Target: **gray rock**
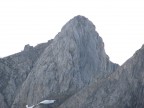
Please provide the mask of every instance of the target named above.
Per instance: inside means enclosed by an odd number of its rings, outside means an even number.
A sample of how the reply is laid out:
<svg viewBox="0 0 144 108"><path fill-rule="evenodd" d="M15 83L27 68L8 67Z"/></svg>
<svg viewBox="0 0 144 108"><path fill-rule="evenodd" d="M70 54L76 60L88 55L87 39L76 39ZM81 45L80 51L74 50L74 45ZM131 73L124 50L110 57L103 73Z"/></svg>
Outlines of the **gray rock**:
<svg viewBox="0 0 144 108"><path fill-rule="evenodd" d="M104 48L104 44L101 38L95 30L95 26L86 18L82 16L76 16L67 23L62 29L60 33L52 40L46 43L40 44L35 47L29 46L31 45L26 45L23 51L5 58L0 58L0 108L25 108L25 104L31 105L36 104L45 99L54 99L57 101L55 103L48 106L44 105L39 106L39 108L44 108L48 107L53 108L144 108L144 56L144 46L139 50L128 60L121 66L118 65L111 62L105 52Z"/></svg>
<svg viewBox="0 0 144 108"><path fill-rule="evenodd" d="M118 65L111 62L105 52L104 48L104 44L101 38L95 30L95 26L86 18L82 16L76 16L67 23L62 29L60 33L52 40L46 43L40 44L35 47L28 45L25 46L23 51L5 58L0 58L0 108L25 108L25 104L31 105L36 104L45 99L54 99L57 101L55 103L48 106L44 105L38 106L40 108L48 107L53 108L144 108L144 56L144 46L139 50L128 60L121 66Z"/></svg>
<svg viewBox="0 0 144 108"><path fill-rule="evenodd" d="M51 42L47 42L49 43L45 43L38 45L35 47L34 48L32 47L29 48L26 46L24 51L21 52L4 58L0 59L0 94L1 92L0 100L1 104L5 107L3 108L10 108L12 104L14 101L16 95L19 91L22 84L25 80L33 67L35 64L35 63L43 51Z"/></svg>
<svg viewBox="0 0 144 108"><path fill-rule="evenodd" d="M95 82L97 82L98 79L105 78L117 69L118 65L113 63L109 61L109 57L106 54L104 48L104 44L101 38L95 30L95 26L86 18L82 16L76 16L67 23L58 34L53 41L44 51L38 59L36 63L33 67L31 71L26 79L22 85L18 93L12 106L12 108L24 108L26 104L31 105L36 104L42 100L45 99L53 99L57 100L53 107L56 107L61 104L66 100L86 86L91 84Z"/></svg>
<svg viewBox="0 0 144 108"><path fill-rule="evenodd" d="M6 103L2 94L0 94L0 107L3 108L8 108L7 104Z"/></svg>
<svg viewBox="0 0 144 108"><path fill-rule="evenodd" d="M142 48L135 53L133 57L132 57L125 63L120 67L118 68L116 72L113 73L105 79L100 80L94 83L87 86L67 100L61 105L57 108L143 108L144 106L144 61L144 45Z"/></svg>
<svg viewBox="0 0 144 108"><path fill-rule="evenodd" d="M33 50L33 46L30 46L28 43L26 46L25 44L24 51L28 51Z"/></svg>

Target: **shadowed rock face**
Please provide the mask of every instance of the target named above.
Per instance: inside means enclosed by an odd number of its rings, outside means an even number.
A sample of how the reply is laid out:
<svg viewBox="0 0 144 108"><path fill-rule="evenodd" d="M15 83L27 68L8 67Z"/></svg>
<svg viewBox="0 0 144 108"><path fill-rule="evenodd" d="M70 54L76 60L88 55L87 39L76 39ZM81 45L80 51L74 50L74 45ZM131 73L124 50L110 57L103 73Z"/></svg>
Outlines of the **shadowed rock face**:
<svg viewBox="0 0 144 108"><path fill-rule="evenodd" d="M144 106L144 61L144 46L134 54L134 56L130 58L127 62L117 69L118 70L105 79L100 80L94 83L87 86L67 100L60 106L57 108L143 108Z"/></svg>
<svg viewBox="0 0 144 108"><path fill-rule="evenodd" d="M103 42L101 38L95 30L95 26L86 18L82 16L76 16L67 23L58 34L53 41L44 51L38 59L28 76L22 85L20 89L15 98L12 108L24 108L26 104L32 105L37 103L44 99L55 99L58 101L54 104L54 108L55 107L61 104L73 95L84 87L92 83L97 81L99 79L106 77L110 74L115 71L118 66L117 64L112 64L114 63L110 62L108 56L105 54Z"/></svg>
<svg viewBox="0 0 144 108"><path fill-rule="evenodd" d="M144 93L144 46L133 55L135 56L132 57L121 66L119 66L109 61L109 58L106 54L104 48L104 44L101 38L95 30L95 26L86 18L82 16L76 16L67 23L52 41L33 47L29 45L26 45L23 51L17 54L1 59L0 60L0 102L1 108L25 108L26 103L30 106L36 104L45 99L55 99L56 101L54 104L48 105L52 108L144 108L144 99L143 101ZM43 105L37 107L41 108L48 107L48 106Z"/></svg>

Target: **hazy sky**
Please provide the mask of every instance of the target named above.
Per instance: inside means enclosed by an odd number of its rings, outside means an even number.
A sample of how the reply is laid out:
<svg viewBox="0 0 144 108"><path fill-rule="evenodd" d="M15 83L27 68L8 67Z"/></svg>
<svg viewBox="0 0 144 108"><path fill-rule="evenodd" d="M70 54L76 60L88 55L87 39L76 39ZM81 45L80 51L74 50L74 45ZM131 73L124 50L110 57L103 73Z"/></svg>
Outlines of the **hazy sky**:
<svg viewBox="0 0 144 108"><path fill-rule="evenodd" d="M29 44L33 46L39 43L46 42L50 39L54 38L55 35L60 31L62 27L66 22L72 18L77 15L82 15L88 18L93 22L96 27L97 31L103 39L105 46L106 53L107 53L112 61L121 64L133 55L135 51L139 49L144 43L144 0L0 0L0 57L4 57L23 50L25 44Z"/></svg>

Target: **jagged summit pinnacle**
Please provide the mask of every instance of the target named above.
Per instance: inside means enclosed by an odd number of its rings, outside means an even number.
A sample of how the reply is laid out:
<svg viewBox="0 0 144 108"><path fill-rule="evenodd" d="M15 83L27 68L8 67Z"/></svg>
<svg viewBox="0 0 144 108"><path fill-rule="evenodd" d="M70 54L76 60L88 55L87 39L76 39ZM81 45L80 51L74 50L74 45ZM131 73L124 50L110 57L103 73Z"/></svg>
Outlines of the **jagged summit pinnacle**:
<svg viewBox="0 0 144 108"><path fill-rule="evenodd" d="M49 98L50 99L60 100L60 102L56 104L59 105L63 102L70 96L75 93L82 88L89 84L94 82L94 81L110 74L117 68L117 65L110 62L107 55L106 54L104 48L104 44L101 38L95 30L95 26L86 18L82 16L77 16L68 21L68 22L63 28L54 39L52 43L46 48L39 58L28 77L23 84L22 87L15 100L12 108L18 108L14 106L15 104L19 104L20 108L24 108L23 105L26 104L32 105L35 104L43 99ZM29 95L24 95L27 94Z"/></svg>
<svg viewBox="0 0 144 108"><path fill-rule="evenodd" d="M79 15L77 16L76 16L66 23L62 29L62 30L74 28L78 29L83 28L89 29L87 28L92 29L90 28L95 29L95 25L87 18L84 16Z"/></svg>
<svg viewBox="0 0 144 108"><path fill-rule="evenodd" d="M63 27L61 30L61 32L57 35L55 40L58 41L61 39L59 38L68 38L68 37L74 40L77 44L78 46L79 44L81 48L82 47L89 44L90 46L91 44L91 47L96 44L102 43L101 45L97 45L101 48L100 46L104 44L103 43L101 37L99 37L99 35L95 29L95 25L87 18L83 16L79 15L77 16L76 16L68 21ZM71 39L66 39L69 40Z"/></svg>
<svg viewBox="0 0 144 108"><path fill-rule="evenodd" d="M80 19L87 20L89 19L87 18L86 17L81 15L80 15L75 16L73 19L77 19L80 20L78 19L82 20Z"/></svg>
<svg viewBox="0 0 144 108"><path fill-rule="evenodd" d="M76 16L70 20L72 21L76 21L80 23L89 22L90 22L89 19L84 16L78 15Z"/></svg>
<svg viewBox="0 0 144 108"><path fill-rule="evenodd" d="M26 45L23 51L17 54L4 58L0 59L0 108L25 108L26 105L32 106L35 105L39 108L49 107L54 108L144 108L144 103L143 101L144 93L144 45L136 52L132 58L131 58L121 66L118 65L111 62L105 52L104 48L104 44L101 38L96 31L94 25L85 17L78 15L72 19L66 24L58 35L54 39L49 41L50 42L40 44L34 47ZM48 106L37 104L44 100L52 100L57 100Z"/></svg>

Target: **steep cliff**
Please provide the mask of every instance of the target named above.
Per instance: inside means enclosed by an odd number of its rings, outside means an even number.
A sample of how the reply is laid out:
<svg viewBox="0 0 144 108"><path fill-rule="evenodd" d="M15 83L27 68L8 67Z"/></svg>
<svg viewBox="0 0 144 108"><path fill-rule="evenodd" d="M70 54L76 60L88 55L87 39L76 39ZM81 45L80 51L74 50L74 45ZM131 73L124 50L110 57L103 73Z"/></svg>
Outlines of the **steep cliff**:
<svg viewBox="0 0 144 108"><path fill-rule="evenodd" d="M77 16L72 19L63 27L61 31L54 39L52 43L48 46L47 47L38 59L33 67L31 71L19 90L12 106L12 108L25 108L25 104L31 105L36 104L42 100L45 99L55 99L56 101L53 107L57 107L58 106L75 94L83 88L95 82L100 79L105 78L112 73L117 69L118 65L113 63L109 61L109 57L106 54L104 48L104 44L101 38L95 30L95 26L86 18L82 16Z"/></svg>
<svg viewBox="0 0 144 108"><path fill-rule="evenodd" d="M6 57L2 59L0 59L0 108L10 108L12 104L14 101L16 95L19 91L22 84L25 80L33 67L35 64L35 63L40 56L43 51L52 41L52 40L46 43L40 44L35 47L34 47L27 45L25 47L23 51L19 53Z"/></svg>
<svg viewBox="0 0 144 108"><path fill-rule="evenodd" d="M40 44L34 47L27 45L25 46L24 50L19 53L4 58L0 58L0 108L25 108L25 105L34 105L45 99L54 99L57 101L50 105L51 108L143 108L144 106L144 45L129 59L121 66L118 65L111 62L105 52L104 48L104 44L102 39L96 31L94 26L91 21L86 18L82 16L76 16L64 25L60 32L56 36L53 40L51 40L46 43ZM35 108L47 108L48 106L38 106Z"/></svg>
<svg viewBox="0 0 144 108"><path fill-rule="evenodd" d="M144 46L141 46L143 47L139 50L128 60L111 75L104 79L98 81L92 84L91 84L84 88L73 96L67 100L60 106L57 108L143 108L144 106Z"/></svg>

